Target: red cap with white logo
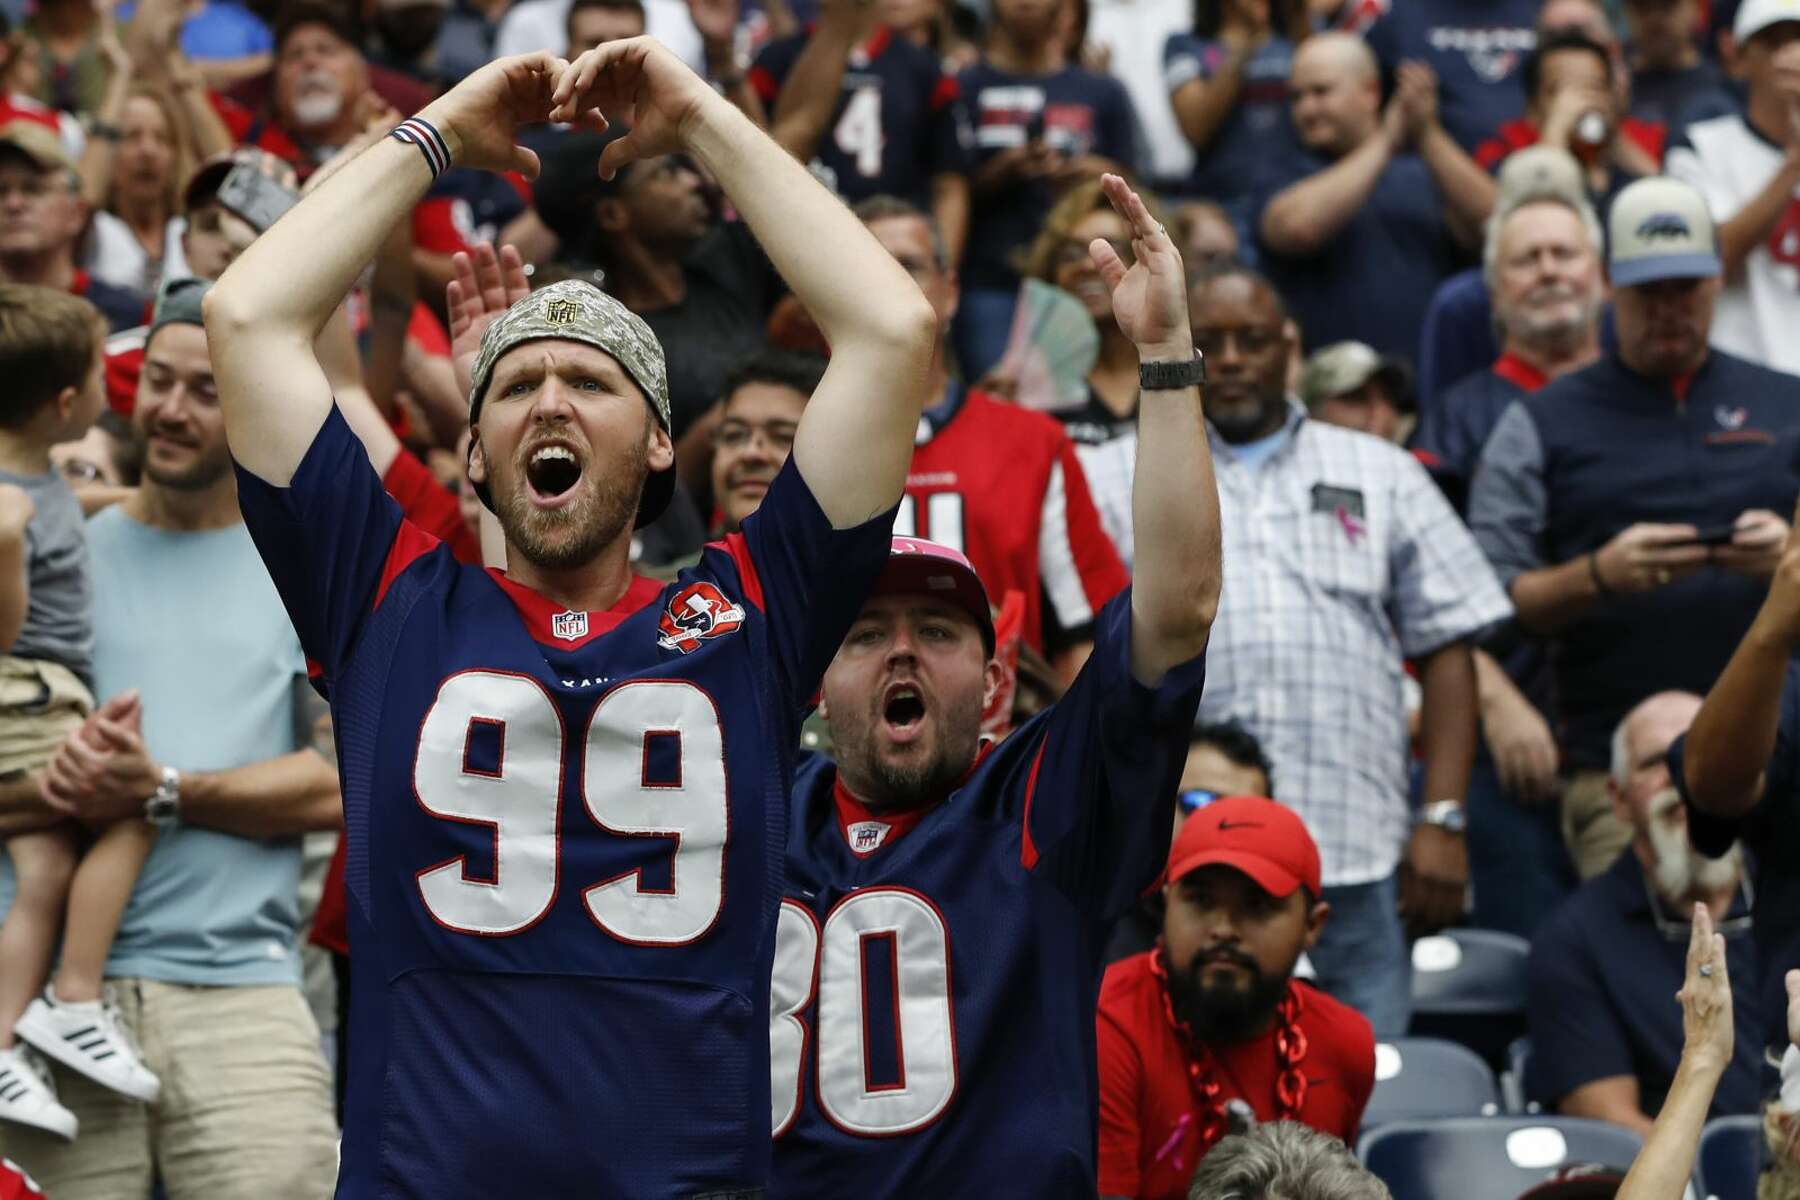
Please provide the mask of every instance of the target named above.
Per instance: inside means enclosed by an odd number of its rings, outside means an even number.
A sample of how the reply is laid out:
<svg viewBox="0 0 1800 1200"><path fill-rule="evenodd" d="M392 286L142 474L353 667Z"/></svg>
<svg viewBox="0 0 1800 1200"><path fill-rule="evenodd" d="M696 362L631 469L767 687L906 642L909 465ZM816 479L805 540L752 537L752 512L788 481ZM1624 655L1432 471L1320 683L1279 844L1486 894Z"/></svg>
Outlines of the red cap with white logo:
<svg viewBox="0 0 1800 1200"><path fill-rule="evenodd" d="M1205 865L1224 865L1242 872L1272 896L1283 899L1304 885L1315 899L1321 892L1321 866L1319 850L1301 818L1292 810L1272 800L1259 797L1241 796L1222 798L1200 808L1187 817L1172 847L1167 873L1170 885Z"/></svg>
<svg viewBox="0 0 1800 1200"><path fill-rule="evenodd" d="M995 646L995 631L992 612L985 588L967 557L952 547L923 539L895 536L891 543L890 556L875 584L871 595L909 594L934 597L963 609L976 621L981 630L987 652L991 657Z"/></svg>

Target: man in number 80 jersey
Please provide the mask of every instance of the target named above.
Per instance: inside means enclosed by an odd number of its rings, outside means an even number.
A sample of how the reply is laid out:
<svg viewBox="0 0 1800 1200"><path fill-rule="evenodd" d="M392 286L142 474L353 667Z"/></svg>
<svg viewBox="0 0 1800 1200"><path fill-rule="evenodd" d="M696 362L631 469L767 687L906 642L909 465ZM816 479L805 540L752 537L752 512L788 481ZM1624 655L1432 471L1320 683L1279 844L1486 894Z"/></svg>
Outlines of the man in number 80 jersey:
<svg viewBox="0 0 1800 1200"><path fill-rule="evenodd" d="M788 792L800 713L884 559L921 399L933 319L916 287L840 204L658 43L637 39L603 45L569 65L542 53L492 62L348 165L288 213L217 285L207 314L246 520L305 646L330 685L345 796L352 1047L339 1197L486 1195L647 1199L761 1196L767 1173L767 1006ZM635 112L633 133L609 145L604 169L682 148L706 161L831 339L835 354L758 515L668 586L631 575L630 529L656 516L673 484L663 350L640 320L588 284L559 284L519 300L487 325L472 363L470 477L506 532L507 571L470 568L401 517L338 411L308 343L362 266L448 160L488 168L537 165L512 139L518 124L552 119L596 125L625 96ZM498 312L507 272L491 259L451 291L452 309Z"/></svg>
<svg viewBox="0 0 1800 1200"><path fill-rule="evenodd" d="M790 821L787 881L771 985L771 1093L777 1194L798 1197L1030 1196L1035 1200L1094 1196L1097 1113L1094 1012L1110 925L1157 879L1168 851L1175 798L1204 678L1204 650L1219 591L1219 515L1198 391L1180 258L1169 238L1118 176L1106 176L1107 195L1132 226L1136 262L1129 270L1102 240L1091 251L1144 365L1143 440L1134 488L1140 547L1136 581L1098 613L1094 651L1066 696L994 747L977 745L984 701L1001 682L987 597L969 561L949 547L899 537L870 598L824 675L821 711L830 725L838 764L812 760L799 771Z"/></svg>

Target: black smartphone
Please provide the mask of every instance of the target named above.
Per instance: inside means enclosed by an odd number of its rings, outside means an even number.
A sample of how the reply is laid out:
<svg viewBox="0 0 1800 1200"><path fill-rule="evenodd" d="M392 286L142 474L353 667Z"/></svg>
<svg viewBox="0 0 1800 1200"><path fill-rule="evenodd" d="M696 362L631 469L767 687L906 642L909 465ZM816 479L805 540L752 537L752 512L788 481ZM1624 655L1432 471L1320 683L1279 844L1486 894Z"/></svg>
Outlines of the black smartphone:
<svg viewBox="0 0 1800 1200"><path fill-rule="evenodd" d="M244 220L260 233L265 231L297 201L297 195L267 175L254 163L240 162L232 168L220 186L217 196L220 205Z"/></svg>
<svg viewBox="0 0 1800 1200"><path fill-rule="evenodd" d="M1719 546L1729 544L1733 539L1736 529L1735 523L1727 523L1718 525L1699 527L1694 537L1687 540L1691 544L1698 544L1710 546Z"/></svg>

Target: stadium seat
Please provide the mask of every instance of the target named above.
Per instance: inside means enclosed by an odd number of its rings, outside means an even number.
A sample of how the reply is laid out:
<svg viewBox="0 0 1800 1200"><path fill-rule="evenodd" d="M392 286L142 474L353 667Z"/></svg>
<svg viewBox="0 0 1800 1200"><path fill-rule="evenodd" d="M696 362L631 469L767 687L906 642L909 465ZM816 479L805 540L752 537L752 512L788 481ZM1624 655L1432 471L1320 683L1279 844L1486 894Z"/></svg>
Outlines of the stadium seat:
<svg viewBox="0 0 1800 1200"><path fill-rule="evenodd" d="M1542 1112L1541 1105L1527 1098L1525 1087L1526 1072L1531 1058L1531 1044L1529 1036L1516 1038L1506 1049L1506 1064L1500 1076L1500 1085L1505 1111L1511 1114L1528 1114Z"/></svg>
<svg viewBox="0 0 1800 1200"><path fill-rule="evenodd" d="M1526 1030L1528 941L1515 935L1492 930L1456 929L1414 942L1412 958L1413 1017L1408 1033L1416 1037L1436 1037L1458 1042L1479 1054L1497 1072L1505 1068L1508 1046Z"/></svg>
<svg viewBox="0 0 1800 1200"><path fill-rule="evenodd" d="M1361 1137L1357 1151L1364 1164L1387 1184L1396 1200L1513 1200L1560 1167L1572 1162L1591 1161L1624 1168L1631 1163L1642 1144L1637 1134L1605 1122L1565 1117L1522 1116L1518 1117L1466 1117L1384 1124Z"/></svg>
<svg viewBox="0 0 1800 1200"><path fill-rule="evenodd" d="M1418 1120L1432 1117L1493 1115L1499 1112L1501 1097L1492 1072L1476 1054L1456 1043L1430 1038L1402 1038L1376 1045L1375 1087L1363 1115L1364 1129L1388 1122Z"/></svg>
<svg viewBox="0 0 1800 1200"><path fill-rule="evenodd" d="M1713 1200L1756 1200L1757 1177L1767 1156L1760 1116L1751 1115L1718 1118L1708 1123L1703 1131L1699 1147L1698 1170L1705 1194Z"/></svg>

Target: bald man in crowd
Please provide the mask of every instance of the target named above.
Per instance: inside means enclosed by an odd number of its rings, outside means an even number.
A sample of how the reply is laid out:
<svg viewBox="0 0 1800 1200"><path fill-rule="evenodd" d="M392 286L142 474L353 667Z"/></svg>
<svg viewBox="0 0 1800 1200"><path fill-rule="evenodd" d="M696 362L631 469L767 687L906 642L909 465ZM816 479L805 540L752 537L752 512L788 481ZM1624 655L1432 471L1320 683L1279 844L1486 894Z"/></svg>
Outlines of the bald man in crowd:
<svg viewBox="0 0 1800 1200"><path fill-rule="evenodd" d="M1437 78L1424 64L1402 63L1393 96L1383 108L1375 58L1360 38L1339 32L1310 37L1295 53L1290 75L1294 123L1302 149L1283 167L1274 169L1274 184L1255 224L1267 268L1294 313L1309 351L1341 340L1363 341L1385 355L1414 356L1426 306L1439 283L1457 268L1460 255L1475 246L1497 187L1445 130L1438 117ZM1378 280L1382 303L1368 303Z"/></svg>

